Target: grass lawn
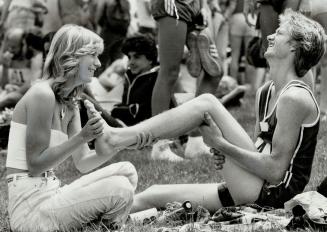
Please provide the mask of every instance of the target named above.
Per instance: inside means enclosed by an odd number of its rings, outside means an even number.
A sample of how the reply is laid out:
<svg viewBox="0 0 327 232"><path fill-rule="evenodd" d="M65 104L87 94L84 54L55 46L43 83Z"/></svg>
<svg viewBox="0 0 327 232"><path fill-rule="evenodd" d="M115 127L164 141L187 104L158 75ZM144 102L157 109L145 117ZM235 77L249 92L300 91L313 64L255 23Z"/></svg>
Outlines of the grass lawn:
<svg viewBox="0 0 327 232"><path fill-rule="evenodd" d="M139 192L153 184L182 183L213 183L221 180L219 173L215 170L211 159L206 157L201 159L184 162L176 164L163 161L152 161L148 159L150 153L150 149L146 149L141 151L123 151L110 162L115 162L127 160L134 164L139 174L139 183L136 192ZM321 123L317 147L310 182L305 190L313 190L327 174L327 145L326 141L327 133L327 123ZM254 97L250 96L245 98L241 107L230 109L231 112L251 136L253 135L254 119ZM6 209L7 201L7 193L5 180L2 176L0 183L0 232L9 231L9 227ZM81 175L73 166L71 158L62 164L56 171L57 175L62 181L62 183L69 183ZM0 170L3 171L5 164L5 156L0 156ZM149 228L138 227L130 230L133 231L149 231ZM83 232L100 231L96 228L85 228Z"/></svg>

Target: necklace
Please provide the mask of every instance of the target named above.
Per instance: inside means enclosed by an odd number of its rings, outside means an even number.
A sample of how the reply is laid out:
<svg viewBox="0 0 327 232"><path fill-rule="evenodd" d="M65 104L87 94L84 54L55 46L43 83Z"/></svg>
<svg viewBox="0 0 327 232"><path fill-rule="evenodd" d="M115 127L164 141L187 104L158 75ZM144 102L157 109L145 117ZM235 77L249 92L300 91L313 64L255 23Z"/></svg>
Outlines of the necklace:
<svg viewBox="0 0 327 232"><path fill-rule="evenodd" d="M65 116L67 110L67 106L65 105L61 105L60 115L60 119L63 120Z"/></svg>

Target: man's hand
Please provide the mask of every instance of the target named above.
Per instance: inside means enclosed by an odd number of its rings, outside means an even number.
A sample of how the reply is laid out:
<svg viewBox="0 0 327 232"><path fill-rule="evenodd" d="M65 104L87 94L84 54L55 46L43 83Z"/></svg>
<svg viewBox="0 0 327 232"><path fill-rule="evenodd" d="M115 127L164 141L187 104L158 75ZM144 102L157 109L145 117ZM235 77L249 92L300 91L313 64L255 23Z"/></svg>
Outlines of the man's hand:
<svg viewBox="0 0 327 232"><path fill-rule="evenodd" d="M213 147L217 149L217 144L219 141L224 139L221 131L211 117L207 111L204 115L204 125L201 125L200 127L200 131L203 137L204 142L210 147Z"/></svg>
<svg viewBox="0 0 327 232"><path fill-rule="evenodd" d="M213 153L214 162L215 164L216 170L221 170L223 167L224 162L225 164L225 156L218 150L214 148L212 148L211 147L210 152Z"/></svg>

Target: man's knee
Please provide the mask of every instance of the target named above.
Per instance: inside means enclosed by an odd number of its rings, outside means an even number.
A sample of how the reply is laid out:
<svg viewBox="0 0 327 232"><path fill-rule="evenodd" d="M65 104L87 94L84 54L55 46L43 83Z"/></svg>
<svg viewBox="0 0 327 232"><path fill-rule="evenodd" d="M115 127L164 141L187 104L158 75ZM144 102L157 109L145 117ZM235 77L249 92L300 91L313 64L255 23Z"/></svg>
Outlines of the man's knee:
<svg viewBox="0 0 327 232"><path fill-rule="evenodd" d="M203 93L205 94L201 94L198 98L202 105L203 104L215 105L219 104L219 102L217 98L212 94L208 93Z"/></svg>

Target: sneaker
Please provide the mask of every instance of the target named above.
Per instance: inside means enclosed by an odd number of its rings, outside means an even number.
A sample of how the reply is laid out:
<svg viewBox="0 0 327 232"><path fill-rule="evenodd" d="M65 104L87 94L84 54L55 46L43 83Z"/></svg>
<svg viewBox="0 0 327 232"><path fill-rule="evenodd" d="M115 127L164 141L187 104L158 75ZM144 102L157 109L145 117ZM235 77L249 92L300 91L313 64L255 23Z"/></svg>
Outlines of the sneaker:
<svg viewBox="0 0 327 232"><path fill-rule="evenodd" d="M197 32L193 31L189 33L187 37L187 44L189 51L189 55L187 58L186 62L186 66L191 76L195 77L199 77L202 70L200 58L200 56L197 44L197 36L198 36Z"/></svg>
<svg viewBox="0 0 327 232"><path fill-rule="evenodd" d="M197 39L197 43L199 51L201 64L206 73L208 73L210 76L215 77L222 76L223 72L223 69L221 64L219 60L215 58L210 54L210 50L211 40L206 30L202 30L198 36Z"/></svg>
<svg viewBox="0 0 327 232"><path fill-rule="evenodd" d="M210 154L210 149L203 141L203 140L202 136L193 137L189 136L186 146L185 151L185 158L193 159L198 158L204 155L207 155L212 156L211 152Z"/></svg>
<svg viewBox="0 0 327 232"><path fill-rule="evenodd" d="M180 162L184 160L183 158L175 154L170 148L169 144L173 142L169 140L159 140L158 142L153 145L150 157L153 160L167 160L173 162Z"/></svg>

